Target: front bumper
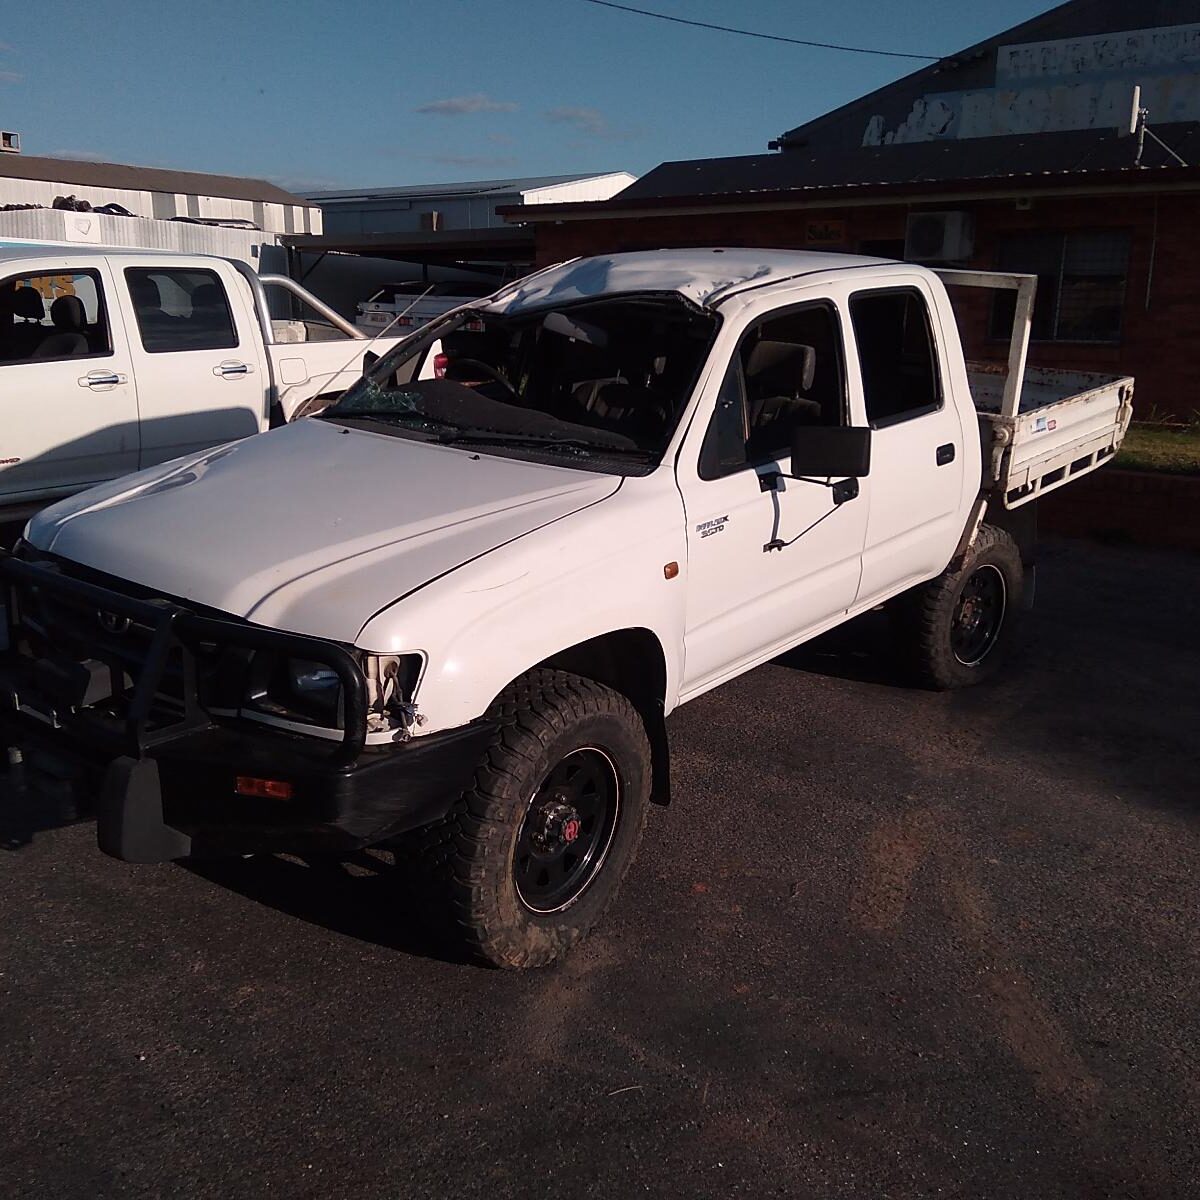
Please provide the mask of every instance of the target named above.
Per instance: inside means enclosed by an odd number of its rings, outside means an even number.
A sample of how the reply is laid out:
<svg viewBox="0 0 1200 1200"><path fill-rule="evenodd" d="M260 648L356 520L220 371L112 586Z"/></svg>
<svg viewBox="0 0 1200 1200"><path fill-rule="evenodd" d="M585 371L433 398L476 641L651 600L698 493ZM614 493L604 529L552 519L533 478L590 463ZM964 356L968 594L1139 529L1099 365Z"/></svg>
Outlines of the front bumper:
<svg viewBox="0 0 1200 1200"><path fill-rule="evenodd" d="M173 602L150 601L67 575L56 564L24 562L0 552L0 584L5 588L7 644L0 652L0 743L22 747L33 778L69 787L75 807L95 810L99 848L127 862L160 862L191 855L346 852L444 817L469 782L495 727L488 721L380 747L365 745L365 714L357 665L338 645L203 616ZM331 665L345 674L347 699L343 739L332 742L209 716L199 702L190 647L197 636L266 644ZM132 622L147 633L136 656L99 629L94 635L74 618L63 640L40 658L30 653L20 615L23 610L51 598L69 603L66 611ZM239 776L285 783L287 799L242 795L236 790ZM177 693L164 716L160 691L168 674ZM114 699L111 684L116 678L127 686ZM104 693L109 680L103 704L88 703L93 692Z"/></svg>

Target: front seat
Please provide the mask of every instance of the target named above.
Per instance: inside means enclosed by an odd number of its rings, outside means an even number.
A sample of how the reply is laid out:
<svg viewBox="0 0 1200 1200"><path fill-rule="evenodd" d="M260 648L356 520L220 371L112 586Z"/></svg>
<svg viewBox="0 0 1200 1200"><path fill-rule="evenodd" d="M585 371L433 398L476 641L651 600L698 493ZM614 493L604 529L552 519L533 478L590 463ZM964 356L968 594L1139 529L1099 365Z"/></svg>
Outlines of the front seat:
<svg viewBox="0 0 1200 1200"><path fill-rule="evenodd" d="M32 358L65 358L90 354L90 347L83 331L86 325L86 313L82 302L76 295L63 295L54 300L49 311L56 332L43 338L34 351Z"/></svg>
<svg viewBox="0 0 1200 1200"><path fill-rule="evenodd" d="M34 352L45 334L45 327L41 324L46 314L42 295L33 287L26 285L15 289L12 296L12 304L15 320L11 333L12 358L27 359L34 356Z"/></svg>
<svg viewBox="0 0 1200 1200"><path fill-rule="evenodd" d="M763 339L755 344L747 357L744 368L747 396L746 412L748 441L759 450L773 452L790 443L790 429L797 424L822 424L822 408L819 402L805 395L812 389L816 367L816 351L811 345Z"/></svg>

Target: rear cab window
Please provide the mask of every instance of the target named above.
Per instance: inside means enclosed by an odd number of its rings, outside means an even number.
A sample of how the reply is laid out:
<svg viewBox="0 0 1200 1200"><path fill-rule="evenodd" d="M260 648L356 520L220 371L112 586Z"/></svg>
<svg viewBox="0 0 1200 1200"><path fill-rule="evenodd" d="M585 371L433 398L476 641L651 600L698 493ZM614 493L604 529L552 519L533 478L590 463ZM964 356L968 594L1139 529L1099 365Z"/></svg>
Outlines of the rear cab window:
<svg viewBox="0 0 1200 1200"><path fill-rule="evenodd" d="M940 410L943 402L941 379L928 306L922 293L912 286L857 292L850 299L850 315L858 352L867 418L871 427L878 429Z"/></svg>
<svg viewBox="0 0 1200 1200"><path fill-rule="evenodd" d="M112 355L110 328L102 283L98 270L75 269L68 271L43 271L8 277L0 282L0 366L17 362L50 361L79 358L100 358Z"/></svg>
<svg viewBox="0 0 1200 1200"><path fill-rule="evenodd" d="M199 268L131 267L125 269L125 277L136 318L142 346L150 354L236 348L239 343L234 320L223 284L215 272Z"/></svg>

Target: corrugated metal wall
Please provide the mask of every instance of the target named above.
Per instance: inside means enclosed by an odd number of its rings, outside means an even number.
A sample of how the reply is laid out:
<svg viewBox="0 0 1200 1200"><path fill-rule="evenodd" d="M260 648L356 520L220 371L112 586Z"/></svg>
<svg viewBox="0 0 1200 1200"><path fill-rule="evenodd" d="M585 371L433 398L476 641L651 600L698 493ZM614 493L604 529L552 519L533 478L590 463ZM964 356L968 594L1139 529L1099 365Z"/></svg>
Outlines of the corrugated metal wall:
<svg viewBox="0 0 1200 1200"><path fill-rule="evenodd" d="M174 216L193 216L254 221L265 231L272 233L322 233L321 210L315 206L295 206L215 196L176 194L114 188L95 188L72 184L3 177L0 181L0 204L35 204L49 207L56 197L74 195L96 206L118 203L137 216L164 219Z"/></svg>

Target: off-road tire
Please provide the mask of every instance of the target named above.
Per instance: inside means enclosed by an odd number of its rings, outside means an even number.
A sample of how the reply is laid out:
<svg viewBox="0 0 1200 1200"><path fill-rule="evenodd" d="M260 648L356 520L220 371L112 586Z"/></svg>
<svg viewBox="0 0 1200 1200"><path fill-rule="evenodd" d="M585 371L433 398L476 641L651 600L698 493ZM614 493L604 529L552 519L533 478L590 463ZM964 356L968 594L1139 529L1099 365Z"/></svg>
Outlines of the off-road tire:
<svg viewBox="0 0 1200 1200"><path fill-rule="evenodd" d="M647 815L651 777L651 751L642 719L626 697L590 680L560 671L536 669L517 679L496 699L488 714L499 726L476 771L474 781L446 819L408 836L409 850L416 849L437 898L449 904L457 930L475 956L500 968L524 968L550 964L586 935L607 909L635 855ZM535 792L555 767L570 755L599 750L612 766L619 794L614 826L602 856L582 891L557 912L534 912L518 891L515 852L527 814L532 817Z"/></svg>
<svg viewBox="0 0 1200 1200"><path fill-rule="evenodd" d="M902 656L918 683L936 690L949 690L973 685L993 676L1004 664L1016 633L1024 576L1022 561L1017 545L1006 531L986 524L980 527L975 542L961 563L948 568L943 574L903 595L890 606L894 632ZM1002 580L1003 606L997 630L978 660L966 661L956 650L953 636L963 594L969 584L977 586L982 579L994 590Z"/></svg>

